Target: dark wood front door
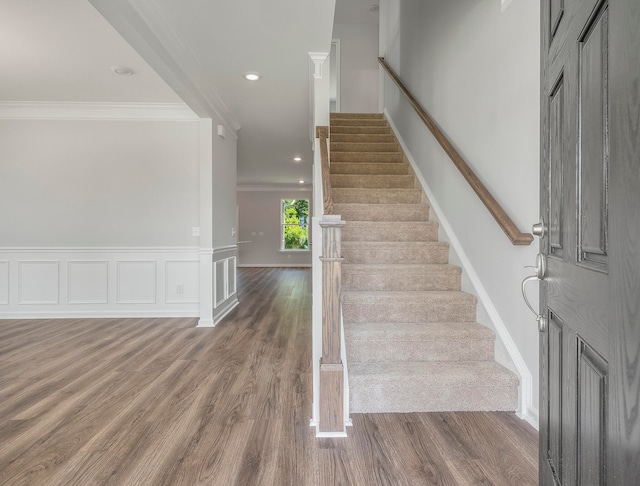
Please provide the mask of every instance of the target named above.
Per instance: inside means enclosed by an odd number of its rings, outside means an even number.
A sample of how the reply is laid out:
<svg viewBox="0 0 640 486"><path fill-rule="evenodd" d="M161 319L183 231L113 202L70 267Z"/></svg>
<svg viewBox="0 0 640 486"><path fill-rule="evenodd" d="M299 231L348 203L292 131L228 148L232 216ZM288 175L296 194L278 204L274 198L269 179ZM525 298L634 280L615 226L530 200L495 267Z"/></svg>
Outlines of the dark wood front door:
<svg viewBox="0 0 640 486"><path fill-rule="evenodd" d="M547 261L547 274L541 286L540 310L548 322L540 340L541 386L540 421L540 483L546 485L640 485L640 0L542 0L542 107L541 211L547 231L540 244Z"/></svg>

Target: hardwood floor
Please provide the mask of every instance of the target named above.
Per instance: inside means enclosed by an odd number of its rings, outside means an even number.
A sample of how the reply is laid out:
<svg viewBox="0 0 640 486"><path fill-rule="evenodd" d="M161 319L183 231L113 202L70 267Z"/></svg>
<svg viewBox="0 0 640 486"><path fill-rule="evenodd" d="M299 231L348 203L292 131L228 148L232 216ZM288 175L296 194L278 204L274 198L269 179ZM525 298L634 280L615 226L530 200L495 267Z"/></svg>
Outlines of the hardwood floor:
<svg viewBox="0 0 640 486"><path fill-rule="evenodd" d="M347 439L316 439L309 423L311 408L311 281L309 269L239 269L238 280L241 306L215 328L195 328L195 319L85 319L0 321L0 485L277 485L305 486L310 485L465 485L470 484L537 485L537 432L510 413L356 414Z"/></svg>

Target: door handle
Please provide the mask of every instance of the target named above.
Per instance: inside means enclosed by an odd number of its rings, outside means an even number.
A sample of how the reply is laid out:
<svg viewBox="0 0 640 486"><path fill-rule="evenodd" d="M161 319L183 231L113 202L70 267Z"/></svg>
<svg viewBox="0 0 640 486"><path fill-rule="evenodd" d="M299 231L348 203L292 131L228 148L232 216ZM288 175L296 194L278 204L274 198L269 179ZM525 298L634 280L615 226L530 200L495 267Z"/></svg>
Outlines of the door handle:
<svg viewBox="0 0 640 486"><path fill-rule="evenodd" d="M539 223L532 225L532 234L541 238L541 239L545 237L546 233L546 227L544 223L544 220L541 218Z"/></svg>
<svg viewBox="0 0 640 486"><path fill-rule="evenodd" d="M546 273L546 260L543 254L538 254L536 257L536 262L535 266L528 266L524 268L534 268L536 272L535 274L524 278L521 285L521 292L526 305L536 317L539 332L545 332L547 328L547 318L536 311L530 303L526 293L526 285L530 282L543 280Z"/></svg>

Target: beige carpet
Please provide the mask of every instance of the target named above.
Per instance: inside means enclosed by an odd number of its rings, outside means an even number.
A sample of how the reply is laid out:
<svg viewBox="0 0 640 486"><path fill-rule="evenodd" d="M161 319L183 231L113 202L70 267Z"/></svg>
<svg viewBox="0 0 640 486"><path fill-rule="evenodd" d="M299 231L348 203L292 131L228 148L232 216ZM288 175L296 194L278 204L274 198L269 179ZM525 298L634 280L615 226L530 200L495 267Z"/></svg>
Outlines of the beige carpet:
<svg viewBox="0 0 640 486"><path fill-rule="evenodd" d="M516 410L518 380L515 375L494 361L494 335L491 330L476 323L476 298L460 290L461 272L459 268L448 264L448 244L438 241L438 224L429 220L429 206L387 122L378 114L332 114L330 132L331 154L331 180L335 214L340 214L347 223L343 231L343 287L342 302L349 372L351 413L395 412Z"/></svg>

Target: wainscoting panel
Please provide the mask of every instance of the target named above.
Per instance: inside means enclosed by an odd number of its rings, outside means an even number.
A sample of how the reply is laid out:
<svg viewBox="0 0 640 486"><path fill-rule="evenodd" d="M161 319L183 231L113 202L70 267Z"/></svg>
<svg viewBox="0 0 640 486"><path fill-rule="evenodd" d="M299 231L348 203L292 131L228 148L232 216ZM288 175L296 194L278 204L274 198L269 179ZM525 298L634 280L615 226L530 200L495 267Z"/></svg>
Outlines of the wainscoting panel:
<svg viewBox="0 0 640 486"><path fill-rule="evenodd" d="M68 304L108 304L108 261L68 261Z"/></svg>
<svg viewBox="0 0 640 486"><path fill-rule="evenodd" d="M18 303L21 305L36 305L59 304L59 261L18 261Z"/></svg>
<svg viewBox="0 0 640 486"><path fill-rule="evenodd" d="M188 303L197 304L199 301L199 260L192 261L166 261L165 294L167 303Z"/></svg>
<svg viewBox="0 0 640 486"><path fill-rule="evenodd" d="M0 305L9 305L9 261L0 261Z"/></svg>
<svg viewBox="0 0 640 486"><path fill-rule="evenodd" d="M117 304L156 304L156 261L117 261Z"/></svg>
<svg viewBox="0 0 640 486"><path fill-rule="evenodd" d="M110 317L199 317L199 256L197 248L0 248L0 318Z"/></svg>
<svg viewBox="0 0 640 486"><path fill-rule="evenodd" d="M236 284L236 269L238 248L237 245L213 249L213 258L214 307L213 311L214 321L214 325L219 322L234 308L239 304L237 297Z"/></svg>

